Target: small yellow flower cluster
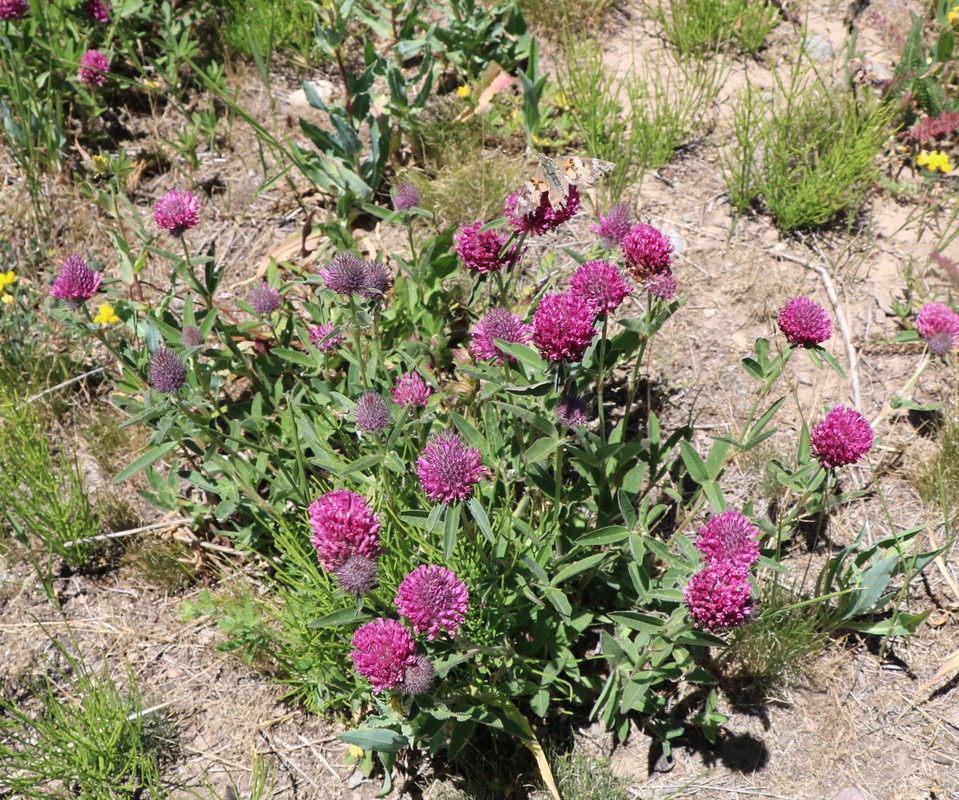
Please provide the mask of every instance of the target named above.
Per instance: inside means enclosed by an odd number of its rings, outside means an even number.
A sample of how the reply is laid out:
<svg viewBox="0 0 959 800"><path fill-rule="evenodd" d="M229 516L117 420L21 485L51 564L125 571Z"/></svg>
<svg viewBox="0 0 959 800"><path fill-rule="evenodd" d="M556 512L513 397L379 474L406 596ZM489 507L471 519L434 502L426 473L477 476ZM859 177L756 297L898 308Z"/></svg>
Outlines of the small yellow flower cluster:
<svg viewBox="0 0 959 800"><path fill-rule="evenodd" d="M9 305L13 303L14 299L12 295L5 290L18 280L14 271L10 269L6 274L0 273L0 301L5 305Z"/></svg>
<svg viewBox="0 0 959 800"><path fill-rule="evenodd" d="M109 158L105 155L101 153L91 158L93 172L95 177L100 178L105 177L110 172L110 165Z"/></svg>
<svg viewBox="0 0 959 800"><path fill-rule="evenodd" d="M948 23L952 26L957 26L959 23L959 3L955 3L947 15L947 19Z"/></svg>
<svg viewBox="0 0 959 800"><path fill-rule="evenodd" d="M462 85L458 87L457 92L458 98L465 99L469 97L471 93L470 87L466 85Z"/></svg>
<svg viewBox="0 0 959 800"><path fill-rule="evenodd" d="M93 322L105 326L111 324L120 322L119 318L116 314L113 307L108 303L103 303L99 305L98 314L93 318Z"/></svg>
<svg viewBox="0 0 959 800"><path fill-rule="evenodd" d="M948 155L942 151L936 151L928 152L923 150L917 158L917 166L924 167L933 173L938 170L944 173L952 171L953 167L949 160Z"/></svg>

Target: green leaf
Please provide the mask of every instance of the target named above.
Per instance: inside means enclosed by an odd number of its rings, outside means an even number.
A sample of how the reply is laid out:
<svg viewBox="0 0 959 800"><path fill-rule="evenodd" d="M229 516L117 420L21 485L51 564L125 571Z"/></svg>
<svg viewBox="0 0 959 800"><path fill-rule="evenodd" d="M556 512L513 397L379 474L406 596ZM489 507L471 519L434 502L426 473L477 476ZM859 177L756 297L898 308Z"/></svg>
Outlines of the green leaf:
<svg viewBox="0 0 959 800"><path fill-rule="evenodd" d="M307 627L312 629L330 627L335 627L357 622L364 622L372 617L367 614L357 613L356 607L342 609L332 612L322 617L307 623Z"/></svg>
<svg viewBox="0 0 959 800"><path fill-rule="evenodd" d="M607 558L608 554L605 552L599 552L567 565L556 574L551 582L551 586L557 586L572 577L592 568Z"/></svg>
<svg viewBox="0 0 959 800"><path fill-rule="evenodd" d="M528 448L525 454L525 459L527 464L535 464L545 462L548 458L560 445L561 441L544 437L537 440Z"/></svg>
<svg viewBox="0 0 959 800"><path fill-rule="evenodd" d="M459 508L447 506L444 517L443 536L443 545L444 557L447 562L451 559L456 543L456 539L459 529Z"/></svg>
<svg viewBox="0 0 959 800"><path fill-rule="evenodd" d="M498 339L494 339L495 346L500 350L513 356L519 361L537 371L545 370L548 365L546 361L541 358L535 350L526 345L506 342Z"/></svg>
<svg viewBox="0 0 959 800"><path fill-rule="evenodd" d="M467 505L474 520L481 531L490 543L495 543L495 537L491 527L490 522L486 513L479 501L476 497L471 497Z"/></svg>
<svg viewBox="0 0 959 800"><path fill-rule="evenodd" d="M307 354L299 351L285 348L272 348L271 353L284 360L295 364L309 368L316 368L317 364L314 358Z"/></svg>
<svg viewBox="0 0 959 800"><path fill-rule="evenodd" d="M616 544L625 541L629 535L629 529L623 526L616 525L602 528L597 530L578 539L577 543L581 545L599 545Z"/></svg>
<svg viewBox="0 0 959 800"><path fill-rule="evenodd" d="M153 464L176 447L178 443L175 441L168 441L149 450L134 461L114 477L111 483L115 485L124 481Z"/></svg>
<svg viewBox="0 0 959 800"><path fill-rule="evenodd" d="M364 750L388 753L396 753L409 744L408 738L390 730L374 728L362 728L351 731L346 731L338 735L338 739L348 744L356 745Z"/></svg>
<svg viewBox="0 0 959 800"><path fill-rule="evenodd" d="M699 455L687 441L683 440L679 445L682 459L691 478L698 484L703 485L709 481L709 476L705 464Z"/></svg>

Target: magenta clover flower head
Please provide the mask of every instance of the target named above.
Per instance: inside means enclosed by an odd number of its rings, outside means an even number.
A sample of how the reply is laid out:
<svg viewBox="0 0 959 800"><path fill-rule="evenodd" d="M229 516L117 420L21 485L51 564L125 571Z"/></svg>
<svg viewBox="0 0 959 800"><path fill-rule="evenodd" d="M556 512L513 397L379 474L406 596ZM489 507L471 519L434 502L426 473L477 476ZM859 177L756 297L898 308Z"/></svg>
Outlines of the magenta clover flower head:
<svg viewBox="0 0 959 800"><path fill-rule="evenodd" d="M650 296L658 298L667 301L671 300L675 295L677 283L670 270L666 270L653 274L645 281L644 286Z"/></svg>
<svg viewBox="0 0 959 800"><path fill-rule="evenodd" d="M24 17L29 13L30 7L27 0L0 0L0 21L12 20Z"/></svg>
<svg viewBox="0 0 959 800"><path fill-rule="evenodd" d="M399 585L395 602L399 613L409 619L416 634L426 632L428 641L438 637L441 628L445 628L450 637L454 637L468 610L468 590L466 584L458 579L454 572L444 567L435 565L421 565L408 574Z"/></svg>
<svg viewBox="0 0 959 800"><path fill-rule="evenodd" d="M391 390L392 400L402 406L426 406L432 391L416 371L399 376Z"/></svg>
<svg viewBox="0 0 959 800"><path fill-rule="evenodd" d="M431 502L448 504L466 498L472 491L473 486L480 481L487 471L482 465L481 454L477 449L469 447L456 432L444 432L433 437L417 461L417 474L424 491Z"/></svg>
<svg viewBox="0 0 959 800"><path fill-rule="evenodd" d="M598 223L590 224L590 230L599 236L601 246L605 249L611 250L621 245L630 228L630 209L628 203L622 201L612 206L607 215L598 217Z"/></svg>
<svg viewBox="0 0 959 800"><path fill-rule="evenodd" d="M198 222L199 203L196 197L189 191L172 190L157 201L154 210L154 221L160 229L167 230L175 237L182 236L184 232L196 226Z"/></svg>
<svg viewBox="0 0 959 800"><path fill-rule="evenodd" d="M580 296L596 315L607 314L616 309L633 290L626 284L616 266L605 261L597 260L584 263L577 270L570 282L570 292Z"/></svg>
<svg viewBox="0 0 959 800"><path fill-rule="evenodd" d="M326 352L335 348L345 340L345 335L341 333L331 321L317 326L311 326L309 329L309 341L322 352Z"/></svg>
<svg viewBox="0 0 959 800"><path fill-rule="evenodd" d="M930 351L935 355L944 355L959 346L959 316L948 305L938 302L924 304L918 313L916 320L916 327L921 337L927 341Z"/></svg>
<svg viewBox="0 0 959 800"><path fill-rule="evenodd" d="M375 560L364 555L353 554L334 572L338 584L345 592L359 596L367 593L374 588L377 578L377 565Z"/></svg>
<svg viewBox="0 0 959 800"><path fill-rule="evenodd" d="M588 422L590 417L588 405L582 398L576 395L570 394L562 397L555 407L555 412L558 419L562 424L569 428L584 427Z"/></svg>
<svg viewBox="0 0 959 800"><path fill-rule="evenodd" d="M109 58L95 49L91 49L85 52L80 60L77 76L79 81L86 84L95 84L101 87L105 84L109 70Z"/></svg>
<svg viewBox="0 0 959 800"><path fill-rule="evenodd" d="M278 289L270 286L264 281L252 287L249 296L249 302L251 307L259 314L264 315L268 315L277 310L280 306L280 298Z"/></svg>
<svg viewBox="0 0 959 800"><path fill-rule="evenodd" d="M703 555L705 564L718 566L726 564L747 572L759 559L759 530L740 511L728 511L711 516L705 525L697 531L696 547Z"/></svg>
<svg viewBox="0 0 959 800"><path fill-rule="evenodd" d="M410 667L417 665L416 652L416 644L412 634L403 624L396 620L383 618L378 618L357 629L353 635L351 658L358 673L369 680L375 693L380 693L384 689L394 689L402 684Z"/></svg>
<svg viewBox="0 0 959 800"><path fill-rule="evenodd" d="M372 300L381 299L389 289L391 284L390 278L385 266L377 261L367 262L366 286L360 293L365 297Z"/></svg>
<svg viewBox="0 0 959 800"><path fill-rule="evenodd" d="M459 233L454 235L457 254L468 269L483 274L496 272L515 263L521 254L515 244L503 254L503 250L509 237L494 230L481 230L483 223L478 221L470 225L463 225Z"/></svg>
<svg viewBox="0 0 959 800"><path fill-rule="evenodd" d="M152 353L148 365L148 381L151 386L158 391L168 394L176 392L186 383L187 375L187 369L181 357L174 351L166 347L160 347Z"/></svg>
<svg viewBox="0 0 959 800"><path fill-rule="evenodd" d="M505 215L512 229L518 233L539 236L555 228L572 218L579 210L581 202L579 193L575 186L570 186L565 205L558 209L553 207L548 198L548 193L544 192L541 196L539 205L532 211L526 214L517 213L518 192L511 193L507 198L505 205Z"/></svg>
<svg viewBox="0 0 959 800"><path fill-rule="evenodd" d="M84 6L84 11L90 18L99 23L104 24L109 21L109 15L112 10L112 6L109 0L87 0Z"/></svg>
<svg viewBox="0 0 959 800"><path fill-rule="evenodd" d="M811 431L811 444L813 452L824 467L835 468L859 462L872 447L874 436L870 423L860 412L844 405L836 405Z"/></svg>
<svg viewBox="0 0 959 800"><path fill-rule="evenodd" d="M354 417L357 430L366 433L377 433L387 428L390 422L390 412L386 402L380 394L371 391L361 394L356 401L354 412Z"/></svg>
<svg viewBox="0 0 959 800"><path fill-rule="evenodd" d="M329 289L335 293L343 295L360 294L367 298L374 299L385 294L391 283L385 267L377 262L366 262L350 252L342 252L336 254L325 268L320 270L320 275Z"/></svg>
<svg viewBox="0 0 959 800"><path fill-rule="evenodd" d="M75 254L70 254L64 261L59 274L52 284L50 291L51 296L61 300L75 310L97 292L102 282L102 274L90 269L82 258Z"/></svg>
<svg viewBox="0 0 959 800"><path fill-rule="evenodd" d="M510 343L528 344L532 337L532 326L522 322L519 317L504 308L493 307L474 326L470 351L476 359L494 361L498 366L505 359L514 362L515 358L499 349L493 341L497 339Z"/></svg>
<svg viewBox="0 0 959 800"><path fill-rule="evenodd" d="M697 627L712 632L736 627L744 623L752 613L751 585L746 572L728 564L716 564L707 566L692 576L683 592L690 616Z"/></svg>
<svg viewBox="0 0 959 800"><path fill-rule="evenodd" d="M181 332L181 344L185 347L192 347L199 346L202 342L200 329L196 326L192 325L188 325L183 328Z"/></svg>
<svg viewBox="0 0 959 800"><path fill-rule="evenodd" d="M309 506L308 512L312 530L311 543L316 550L318 561L325 571L335 573L354 555L361 555L371 559L381 555L379 536L380 525L378 515L371 511L365 498L347 490L340 490L323 494Z"/></svg>
<svg viewBox="0 0 959 800"><path fill-rule="evenodd" d="M421 194L417 188L411 183L405 181L398 184L393 191L393 202L395 211L405 211L419 206L422 199Z"/></svg>
<svg viewBox="0 0 959 800"><path fill-rule="evenodd" d="M641 282L645 281L655 274L669 270L671 266L671 258L674 248L668 237L654 227L640 222L631 228L624 238L621 245L627 272L636 280Z"/></svg>
<svg viewBox="0 0 959 800"><path fill-rule="evenodd" d="M426 654L417 654L415 664L407 666L405 676L399 687L403 695L418 695L428 692L435 682L436 676L436 671Z"/></svg>
<svg viewBox="0 0 959 800"><path fill-rule="evenodd" d="M551 362L567 361L572 362L579 361L598 332L594 325L594 313L582 296L569 292L558 294L548 294L544 296L534 314L532 340L543 358Z"/></svg>
<svg viewBox="0 0 959 800"><path fill-rule="evenodd" d="M790 343L800 347L811 347L822 343L830 338L832 333L832 323L828 313L823 307L809 298L802 296L798 296L789 300L780 310L778 316L778 326Z"/></svg>

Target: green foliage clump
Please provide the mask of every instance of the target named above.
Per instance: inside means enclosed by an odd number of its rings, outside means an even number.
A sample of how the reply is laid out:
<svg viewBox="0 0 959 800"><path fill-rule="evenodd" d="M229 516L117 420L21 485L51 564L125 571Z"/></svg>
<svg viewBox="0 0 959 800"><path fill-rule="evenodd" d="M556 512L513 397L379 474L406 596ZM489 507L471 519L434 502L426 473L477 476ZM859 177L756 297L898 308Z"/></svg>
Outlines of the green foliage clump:
<svg viewBox="0 0 959 800"><path fill-rule="evenodd" d="M775 4L764 0L757 2L750 0L668 0L668 5L658 0L655 6L647 3L650 12L663 29L668 41L683 54L701 57L721 49L735 48L746 53L755 53L761 49L769 32L780 23L780 13Z"/></svg>
<svg viewBox="0 0 959 800"><path fill-rule="evenodd" d="M0 691L0 790L28 800L38 800L60 795L109 800L131 800L137 796L155 800L169 796L160 783L160 768L176 750L176 730L161 710L146 714L132 673L127 673L125 690L119 687L105 667L98 673L56 640L55 647L66 668L58 674L51 669L32 679L27 692Z"/></svg>
<svg viewBox="0 0 959 800"><path fill-rule="evenodd" d="M749 86L740 94L734 111L733 140L723 153L723 170L732 203L740 214L748 210L759 199L783 231L824 226L843 214L855 214L879 173L875 160L889 133L893 110L889 104L823 86L817 82L804 87L795 81L780 86L769 105L755 87Z"/></svg>

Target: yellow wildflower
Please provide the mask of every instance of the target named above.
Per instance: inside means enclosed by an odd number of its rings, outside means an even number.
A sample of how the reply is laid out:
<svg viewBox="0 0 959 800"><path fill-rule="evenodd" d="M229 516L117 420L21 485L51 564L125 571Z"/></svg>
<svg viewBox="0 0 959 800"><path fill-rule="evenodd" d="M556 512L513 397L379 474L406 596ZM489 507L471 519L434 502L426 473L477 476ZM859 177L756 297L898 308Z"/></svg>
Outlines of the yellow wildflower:
<svg viewBox="0 0 959 800"><path fill-rule="evenodd" d="M955 5L948 13L947 16L947 20L950 25L955 26L959 23L959 5Z"/></svg>
<svg viewBox="0 0 959 800"><path fill-rule="evenodd" d="M354 744L348 744L348 754L350 758L358 760L362 758L365 751L360 747Z"/></svg>
<svg viewBox="0 0 959 800"><path fill-rule="evenodd" d="M100 303L98 313L93 320L94 322L105 326L111 324L120 322L119 318L116 314L112 306L108 303Z"/></svg>
<svg viewBox="0 0 959 800"><path fill-rule="evenodd" d="M3 292L0 296L0 300L4 305L8 305L13 304L14 300L13 296L6 292Z"/></svg>
<svg viewBox="0 0 959 800"><path fill-rule="evenodd" d="M949 160L948 155L942 151L934 151L930 152L922 151L917 158L917 163L920 167L924 167L932 172L938 170L944 173L952 172L953 167Z"/></svg>
<svg viewBox="0 0 959 800"><path fill-rule="evenodd" d="M6 274L0 273L0 291L4 290L8 286L16 282L17 281L17 277L14 271L10 269Z"/></svg>
<svg viewBox="0 0 959 800"><path fill-rule="evenodd" d="M466 85L460 85L457 90L457 94L459 98L464 99L470 96L471 92L470 87Z"/></svg>
<svg viewBox="0 0 959 800"><path fill-rule="evenodd" d="M109 171L109 161L108 157L101 153L96 155L91 158L92 164L92 170L95 177L103 177L107 175Z"/></svg>

